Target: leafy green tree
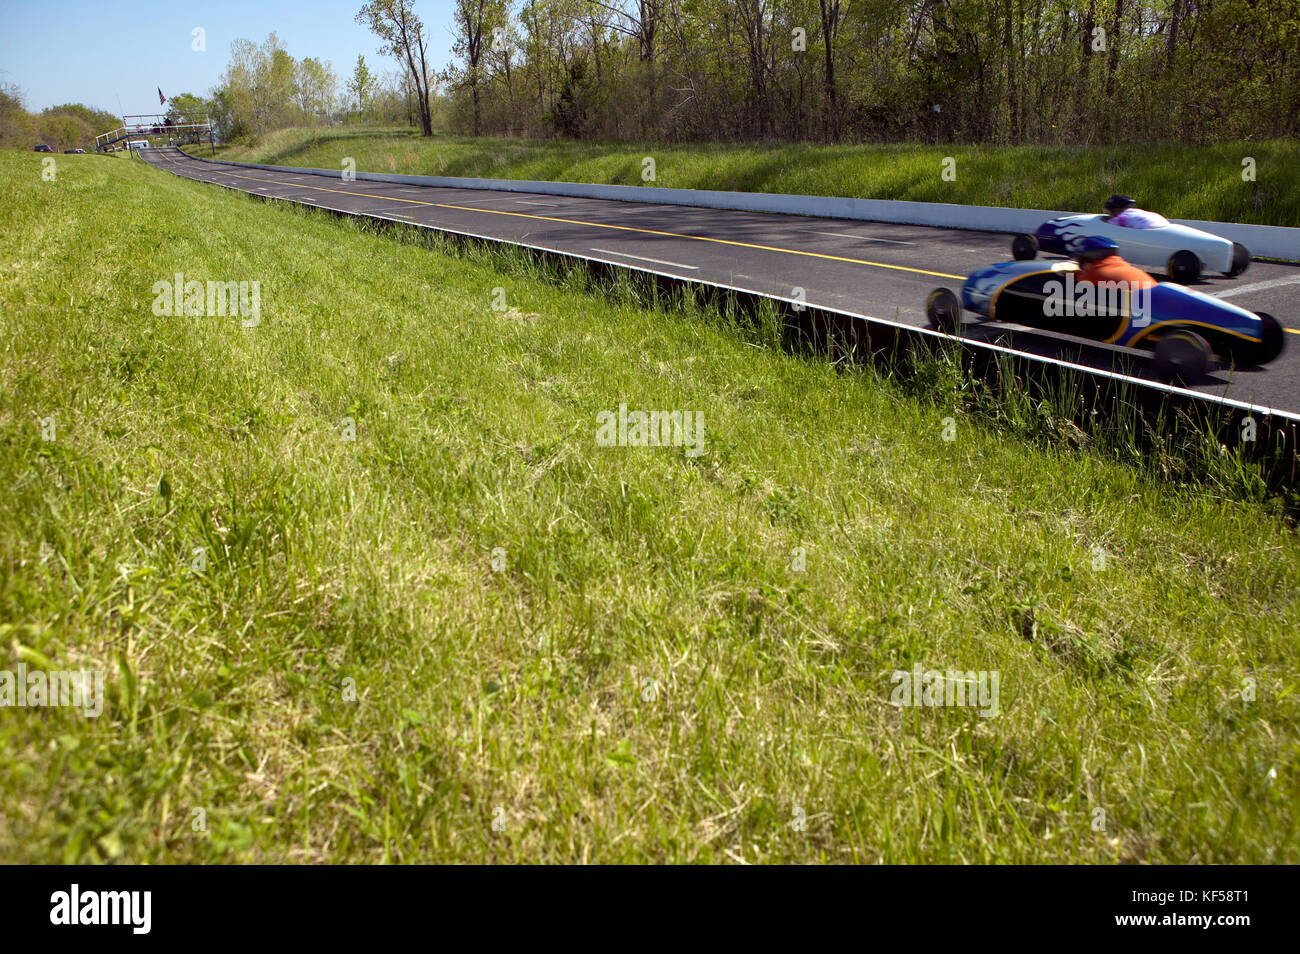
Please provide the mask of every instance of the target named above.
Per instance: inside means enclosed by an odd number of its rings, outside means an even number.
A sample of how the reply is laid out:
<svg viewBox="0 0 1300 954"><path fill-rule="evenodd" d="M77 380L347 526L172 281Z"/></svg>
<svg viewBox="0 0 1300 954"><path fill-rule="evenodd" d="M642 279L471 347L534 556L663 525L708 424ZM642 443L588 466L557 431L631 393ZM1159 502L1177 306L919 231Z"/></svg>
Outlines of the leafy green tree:
<svg viewBox="0 0 1300 954"><path fill-rule="evenodd" d="M452 52L466 64L456 74L461 88L468 88L471 96L474 135L482 135L482 91L486 83L485 66L487 55L497 30L504 30L508 22L508 13L505 0L456 0L453 13L455 40Z"/></svg>
<svg viewBox="0 0 1300 954"><path fill-rule="evenodd" d="M247 39L237 39L232 42L230 59L219 84L213 91L214 117L227 140L235 140L253 136L260 132L257 105L257 88L259 65L259 52L256 46Z"/></svg>
<svg viewBox="0 0 1300 954"><path fill-rule="evenodd" d="M190 93L182 93L171 97L166 118L171 124L181 125L202 123L208 119L213 110L212 102Z"/></svg>
<svg viewBox="0 0 1300 954"><path fill-rule="evenodd" d="M52 107L43 112L48 113L67 113L75 116L96 133L106 132L119 126L121 122L120 117L106 111L93 108L81 103L71 103Z"/></svg>
<svg viewBox="0 0 1300 954"><path fill-rule="evenodd" d="M555 121L557 129L561 134L573 138L582 138L587 129L592 97L591 81L588 76L586 60L576 57L570 64L562 86L555 110Z"/></svg>
<svg viewBox="0 0 1300 954"><path fill-rule="evenodd" d="M302 114L297 104L297 66L295 60L283 48L276 33L271 33L260 49L257 67L257 98L262 130L280 128L302 121Z"/></svg>
<svg viewBox="0 0 1300 954"><path fill-rule="evenodd" d="M86 146L91 142L95 133L103 130L92 131L92 127L82 118L74 112L58 109L47 109L36 120L41 140L47 143L57 150Z"/></svg>
<svg viewBox="0 0 1300 954"><path fill-rule="evenodd" d="M33 119L25 108L22 91L15 85L0 86L0 147L11 148L32 148L35 144L36 131Z"/></svg>
<svg viewBox="0 0 1300 954"><path fill-rule="evenodd" d="M423 135L432 136L432 128L429 98L429 71L426 57L427 47L423 23L415 13L412 0L373 0L364 5L356 17L357 22L364 24L385 42L381 52L395 57L405 65L415 94Z"/></svg>
<svg viewBox="0 0 1300 954"><path fill-rule="evenodd" d="M246 138L302 121L303 115L297 104L297 64L283 47L277 35L271 32L260 47L245 39L237 39L232 43L230 60L218 86L212 92L212 115L228 139Z"/></svg>
<svg viewBox="0 0 1300 954"><path fill-rule="evenodd" d="M298 100L301 111L309 121L327 123L331 120L338 94L338 81L330 64L311 57L306 57L298 63L297 90Z"/></svg>
<svg viewBox="0 0 1300 954"><path fill-rule="evenodd" d="M351 79L348 84L348 88L356 98L359 113L364 115L375 84L374 78L366 64L364 56L359 56Z"/></svg>

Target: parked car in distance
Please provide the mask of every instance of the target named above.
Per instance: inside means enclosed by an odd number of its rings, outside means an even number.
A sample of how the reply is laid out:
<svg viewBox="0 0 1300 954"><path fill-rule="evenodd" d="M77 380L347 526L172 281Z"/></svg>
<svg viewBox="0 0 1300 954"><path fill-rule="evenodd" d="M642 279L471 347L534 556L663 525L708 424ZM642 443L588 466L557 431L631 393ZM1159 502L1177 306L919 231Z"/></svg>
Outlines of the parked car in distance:
<svg viewBox="0 0 1300 954"><path fill-rule="evenodd" d="M73 148L64 150L64 154L85 154L85 150L81 148Z"/></svg>
<svg viewBox="0 0 1300 954"><path fill-rule="evenodd" d="M129 148L134 149L141 149L149 147L149 142L146 140L129 141Z"/></svg>
<svg viewBox="0 0 1300 954"><path fill-rule="evenodd" d="M50 153L55 152L50 145L42 143L35 146L33 151L44 153Z"/></svg>

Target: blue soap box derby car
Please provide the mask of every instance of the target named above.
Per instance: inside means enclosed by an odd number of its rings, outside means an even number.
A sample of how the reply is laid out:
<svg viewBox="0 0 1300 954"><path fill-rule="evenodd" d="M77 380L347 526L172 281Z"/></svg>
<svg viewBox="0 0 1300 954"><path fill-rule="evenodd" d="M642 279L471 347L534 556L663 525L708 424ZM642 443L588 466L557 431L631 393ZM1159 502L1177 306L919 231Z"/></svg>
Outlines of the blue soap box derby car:
<svg viewBox="0 0 1300 954"><path fill-rule="evenodd" d="M1011 248L1015 260L1032 260L1040 251L1067 256L1075 254L1083 240L1091 236L1110 238L1117 244L1120 255L1129 263L1149 269L1163 269L1172 280L1184 284L1192 284L1207 270L1217 271L1229 277L1235 277L1245 272L1252 259L1246 246L1192 227L1168 222L1160 227L1138 228L1122 226L1099 214L1079 214L1058 217L1041 224L1034 235L1024 234L1014 237Z"/></svg>
<svg viewBox="0 0 1300 954"><path fill-rule="evenodd" d="M1267 313L1252 313L1231 303L1176 284L1161 282L1146 290L1116 292L1073 282L1079 266L1074 262L1015 261L987 266L967 276L960 298L948 288L937 288L928 296L926 312L932 326L948 333L960 333L963 309L983 318L1048 330L1127 348L1151 350L1158 375L1167 380L1192 381L1207 372L1216 356L1237 366L1259 366L1275 359L1283 349L1285 335L1279 322ZM1062 314L1062 291L1074 290L1068 314Z"/></svg>

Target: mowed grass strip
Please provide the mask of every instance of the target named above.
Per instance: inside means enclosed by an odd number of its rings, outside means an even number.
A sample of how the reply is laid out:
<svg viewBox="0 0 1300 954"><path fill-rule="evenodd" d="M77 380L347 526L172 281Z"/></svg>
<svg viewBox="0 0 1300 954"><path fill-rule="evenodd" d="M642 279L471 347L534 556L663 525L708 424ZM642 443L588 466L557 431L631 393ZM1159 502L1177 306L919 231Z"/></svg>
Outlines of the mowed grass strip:
<svg viewBox="0 0 1300 954"><path fill-rule="evenodd" d="M0 859L11 862L631 862L1296 862L1299 547L1276 510L1154 481L1090 451L1044 450L984 429L940 401L916 401L875 372L845 373L766 345L760 336L688 310L647 307L493 267L490 255L441 252L416 231L376 234L355 222L251 199L121 159L59 156L56 181L42 181L40 156L0 153L0 655L0 668L105 670L108 701L97 720L67 708L0 708ZM597 415L620 406L701 413L704 450L598 445ZM235 316L155 316L153 285L184 279L260 282L260 323L249 329ZM892 673L914 668L999 673L999 708L892 706Z"/></svg>
<svg viewBox="0 0 1300 954"><path fill-rule="evenodd" d="M1282 140L1194 147L1141 143L1123 147L1015 147L902 144L625 144L439 135L427 140L408 129L279 129L256 142L218 149L218 156L240 161L339 169L346 156L362 171L554 181L920 201L1099 213L1106 197L1119 192L1133 195L1143 207L1177 218L1300 227L1300 182L1291 171L1300 167L1300 143ZM643 180L646 158L653 159L654 181ZM189 151L207 157L207 146Z"/></svg>

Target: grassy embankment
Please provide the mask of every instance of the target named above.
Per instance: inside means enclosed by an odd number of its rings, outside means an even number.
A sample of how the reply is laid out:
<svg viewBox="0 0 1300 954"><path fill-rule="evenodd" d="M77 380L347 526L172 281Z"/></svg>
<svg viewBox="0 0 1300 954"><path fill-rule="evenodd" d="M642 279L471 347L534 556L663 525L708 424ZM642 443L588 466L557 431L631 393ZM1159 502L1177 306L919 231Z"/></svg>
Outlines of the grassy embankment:
<svg viewBox="0 0 1300 954"><path fill-rule="evenodd" d="M1096 212L1106 197L1120 191L1137 197L1143 206L1175 218L1300 226L1300 142L1276 141L1196 147L1138 144L1128 147L974 147L894 145L674 145L578 143L563 141L447 137L426 140L404 129L289 129L270 134L257 144L227 147L217 153L236 160L337 169L345 155L354 158L360 171L371 171L640 185L644 156L655 159L656 185L666 187L876 198ZM1255 182L1242 181L1243 158L1255 159ZM942 179L944 158L956 159L954 182Z"/></svg>
<svg viewBox="0 0 1300 954"><path fill-rule="evenodd" d="M770 333L637 298L630 286L595 295L579 279L544 281L509 255L455 254L413 230L377 235L362 224L256 201L133 163L60 156L57 182L41 181L39 156L0 153L0 381L0 669L106 669L108 702L98 720L67 709L0 708L0 859L7 861L1148 861L1297 862L1300 546L1274 507L1159 481L1092 448L1040 447L985 426L943 381L920 395L875 370L837 370L774 347ZM891 672L913 668L1000 672L999 712L891 705ZM245 329L237 317L156 317L153 286L179 272L194 280L260 281L260 325ZM620 405L702 413L704 452L597 445L597 415Z"/></svg>

